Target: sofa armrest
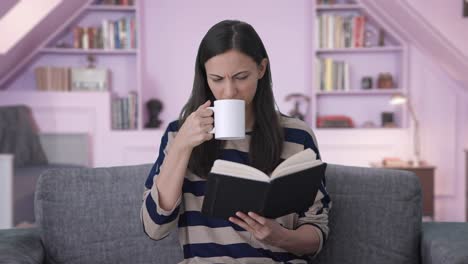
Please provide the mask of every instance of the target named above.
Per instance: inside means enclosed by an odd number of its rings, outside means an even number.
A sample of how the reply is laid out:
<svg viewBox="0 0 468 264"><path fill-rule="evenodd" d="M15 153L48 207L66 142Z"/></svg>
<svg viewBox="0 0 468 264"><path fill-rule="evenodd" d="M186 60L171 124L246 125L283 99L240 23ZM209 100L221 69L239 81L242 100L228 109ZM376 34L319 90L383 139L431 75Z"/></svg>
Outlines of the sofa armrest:
<svg viewBox="0 0 468 264"><path fill-rule="evenodd" d="M0 258L2 263L23 264L39 264L43 263L45 255L40 236L39 228L22 228L20 229L6 229L0 230Z"/></svg>
<svg viewBox="0 0 468 264"><path fill-rule="evenodd" d="M468 223L460 223L424 222L422 228L421 253L422 263L427 264L443 264L447 263L454 264L461 264L468 263Z"/></svg>

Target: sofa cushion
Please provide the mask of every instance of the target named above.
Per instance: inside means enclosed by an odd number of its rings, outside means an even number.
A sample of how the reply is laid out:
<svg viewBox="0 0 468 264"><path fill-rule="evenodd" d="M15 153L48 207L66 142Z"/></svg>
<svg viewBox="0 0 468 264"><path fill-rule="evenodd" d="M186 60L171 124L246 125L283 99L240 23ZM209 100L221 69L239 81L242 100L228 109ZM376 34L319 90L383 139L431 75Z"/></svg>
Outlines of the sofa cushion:
<svg viewBox="0 0 468 264"><path fill-rule="evenodd" d="M329 164L326 172L327 186L333 205L329 215L330 236L322 251L314 263L377 263L381 264L400 263L419 263L419 243L421 231L421 215L422 211L421 192L418 178L412 172L384 169L355 167L334 165Z"/></svg>
<svg viewBox="0 0 468 264"><path fill-rule="evenodd" d="M51 263L176 263L183 258L177 240L176 230L168 237L160 241L154 241L145 235L139 217L145 179L152 165L141 165L141 166L88 169L61 169L49 170L40 176L36 193L36 218L42 230L41 236L45 247L47 258Z"/></svg>
<svg viewBox="0 0 468 264"><path fill-rule="evenodd" d="M40 231L36 228L14 228L10 229L0 230L0 263L18 264L19 263L25 264L30 263L43 263L44 257L44 253L40 238Z"/></svg>
<svg viewBox="0 0 468 264"><path fill-rule="evenodd" d="M442 222L427 222L423 224L423 229L421 243L421 250L423 263L432 264L464 264L468 263L468 223Z"/></svg>
<svg viewBox="0 0 468 264"><path fill-rule="evenodd" d="M30 166L26 166L15 168L13 182L13 196L14 206L13 223L15 226L23 222L35 223L34 212L34 196L38 179L40 175L48 169L61 168L78 168L83 166L64 164L52 164L50 163L46 165Z"/></svg>

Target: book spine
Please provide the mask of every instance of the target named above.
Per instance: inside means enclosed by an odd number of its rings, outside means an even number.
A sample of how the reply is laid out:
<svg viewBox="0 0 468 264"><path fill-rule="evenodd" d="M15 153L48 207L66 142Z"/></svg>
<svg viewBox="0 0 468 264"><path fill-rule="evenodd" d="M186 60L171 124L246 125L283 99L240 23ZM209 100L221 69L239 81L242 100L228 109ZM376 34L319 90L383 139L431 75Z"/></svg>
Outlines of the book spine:
<svg viewBox="0 0 468 264"><path fill-rule="evenodd" d="M110 48L109 41L109 30L108 21L104 19L101 23L102 24L101 29L102 27L102 37L103 49L108 49Z"/></svg>
<svg viewBox="0 0 468 264"><path fill-rule="evenodd" d="M202 213L208 215L213 215L214 213L216 199L214 198L212 199L204 199L203 202L202 209ZM213 177L213 179L209 181L207 181L206 190L205 194L206 193L214 194L213 197L215 197L218 195L215 193L217 189L218 190L219 181L219 177Z"/></svg>
<svg viewBox="0 0 468 264"><path fill-rule="evenodd" d="M270 212L268 212L268 208L275 208L270 205L269 204L269 200L271 199L270 195L272 186L271 182L269 183L263 194L262 201L263 201L262 206L262 208L259 213L261 216L265 216L270 214Z"/></svg>
<svg viewBox="0 0 468 264"><path fill-rule="evenodd" d="M79 49L82 48L81 42L82 34L82 28L78 27L75 27L73 30L73 46L75 49Z"/></svg>

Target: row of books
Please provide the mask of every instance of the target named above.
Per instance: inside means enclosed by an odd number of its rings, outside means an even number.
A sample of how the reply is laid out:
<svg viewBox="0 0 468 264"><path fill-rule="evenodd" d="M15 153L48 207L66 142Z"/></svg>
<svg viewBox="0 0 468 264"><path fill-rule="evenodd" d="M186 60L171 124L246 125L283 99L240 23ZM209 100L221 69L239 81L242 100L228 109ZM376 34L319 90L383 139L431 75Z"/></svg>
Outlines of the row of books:
<svg viewBox="0 0 468 264"><path fill-rule="evenodd" d="M37 89L41 91L109 91L109 69L83 68L60 67L50 66L41 66L34 68L36 85Z"/></svg>
<svg viewBox="0 0 468 264"><path fill-rule="evenodd" d="M338 48L347 48L364 47L364 35L366 20L364 16L349 15L347 16L332 14L321 14L316 17L316 46L320 48L325 48L329 49Z"/></svg>
<svg viewBox="0 0 468 264"><path fill-rule="evenodd" d="M134 5L134 0L99 0L94 4L99 5L113 5L126 6L130 6Z"/></svg>
<svg viewBox="0 0 468 264"><path fill-rule="evenodd" d="M336 0L317 0L316 3L320 5L323 4L336 4Z"/></svg>
<svg viewBox="0 0 468 264"><path fill-rule="evenodd" d="M134 17L127 17L115 21L104 19L102 23L101 27L75 27L73 30L73 47L77 49L135 49L137 46L136 25L136 21Z"/></svg>
<svg viewBox="0 0 468 264"><path fill-rule="evenodd" d="M111 111L112 129L119 130L124 130L137 129L138 111L138 95L136 91L132 91L125 97L119 97L115 96L112 100L111 107Z"/></svg>
<svg viewBox="0 0 468 264"><path fill-rule="evenodd" d="M335 60L328 58L323 59L317 59L316 64L316 69L318 78L316 78L317 82L315 87L320 87L320 91L350 91L350 69L349 64L343 61Z"/></svg>

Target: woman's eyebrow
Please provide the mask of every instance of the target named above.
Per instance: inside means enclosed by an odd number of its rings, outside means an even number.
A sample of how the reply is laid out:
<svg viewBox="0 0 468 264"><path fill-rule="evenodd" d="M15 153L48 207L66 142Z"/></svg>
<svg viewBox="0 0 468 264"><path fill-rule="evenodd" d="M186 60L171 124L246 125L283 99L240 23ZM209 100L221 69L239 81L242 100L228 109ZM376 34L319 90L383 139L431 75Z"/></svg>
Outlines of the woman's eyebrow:
<svg viewBox="0 0 468 264"><path fill-rule="evenodd" d="M207 74L214 77L218 77L221 78L223 77L215 74Z"/></svg>
<svg viewBox="0 0 468 264"><path fill-rule="evenodd" d="M239 75L243 73L247 73L250 71L245 70L244 71L240 71L240 72L234 74L233 76L235 76Z"/></svg>
<svg viewBox="0 0 468 264"><path fill-rule="evenodd" d="M233 77L234 77L243 73L247 73L250 71L245 70L243 71L241 71L234 74ZM223 78L223 77L216 74L208 74L208 75L216 77Z"/></svg>

